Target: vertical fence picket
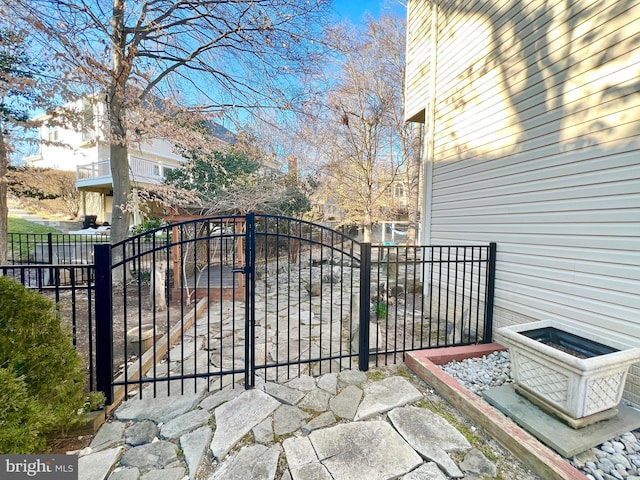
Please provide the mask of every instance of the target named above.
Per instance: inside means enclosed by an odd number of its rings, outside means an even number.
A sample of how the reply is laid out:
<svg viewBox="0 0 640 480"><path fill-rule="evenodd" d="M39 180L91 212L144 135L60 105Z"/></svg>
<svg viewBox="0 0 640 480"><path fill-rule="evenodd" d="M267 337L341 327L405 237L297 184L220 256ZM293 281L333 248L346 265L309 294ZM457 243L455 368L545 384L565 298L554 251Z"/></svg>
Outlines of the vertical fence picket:
<svg viewBox="0 0 640 480"><path fill-rule="evenodd" d="M249 341L245 341L245 360L248 364L245 373L245 388L255 388L255 372L256 368L255 349L255 294L255 279L254 275L255 255L255 214L251 213L246 216L246 230L244 260L245 300L246 309L245 314L245 325L248 330L246 337Z"/></svg>
<svg viewBox="0 0 640 480"><path fill-rule="evenodd" d="M361 243L360 273L360 294L359 317L359 352L359 371L368 371L369 367L369 347L370 325L370 302L371 294L370 290L371 276L371 245L368 243Z"/></svg>

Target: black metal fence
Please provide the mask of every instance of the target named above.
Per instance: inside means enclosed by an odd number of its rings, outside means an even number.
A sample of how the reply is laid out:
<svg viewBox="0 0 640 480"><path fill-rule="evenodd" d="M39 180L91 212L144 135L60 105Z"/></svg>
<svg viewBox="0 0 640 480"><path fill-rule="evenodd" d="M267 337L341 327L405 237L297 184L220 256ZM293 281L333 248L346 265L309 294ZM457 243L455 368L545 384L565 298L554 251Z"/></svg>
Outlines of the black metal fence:
<svg viewBox="0 0 640 480"><path fill-rule="evenodd" d="M93 245L97 243L109 243L109 237L104 235L57 234L53 233L40 234L24 233L8 233L8 248L7 263L12 265L31 264L93 264Z"/></svg>
<svg viewBox="0 0 640 480"><path fill-rule="evenodd" d="M362 244L335 230L293 218L251 214L203 219L172 225L139 235L113 246L95 239L46 237L46 241L32 237L10 245L11 251L30 252L24 256L34 262L60 257L71 263L0 267L3 273L55 297L69 296L74 312L69 313L77 344L84 346L93 384L113 402L142 391L142 387L152 383L154 396L161 389L219 388L242 379L247 387L255 384L256 374L268 380L280 380L306 373L313 375L349 368L360 368L402 361L405 351L492 341L493 282L495 271L495 244L479 246L395 246ZM80 342L80 335L87 335L89 342ZM79 316L79 306L87 310Z"/></svg>
<svg viewBox="0 0 640 480"><path fill-rule="evenodd" d="M371 280L370 278L371 324L375 330L370 335L372 349L384 355L376 355L376 364L383 358L386 364L391 355L420 349L491 342L492 336L493 286L495 271L495 243L484 246L371 246Z"/></svg>
<svg viewBox="0 0 640 480"><path fill-rule="evenodd" d="M101 390L105 387L97 384L96 369L95 298L95 284L93 276L93 265L73 264L52 264L40 265L31 264L27 265L8 265L0 266L0 274L13 279L31 289L37 290L55 303L58 314L71 330L73 343L85 362L89 380L88 387L90 391Z"/></svg>
<svg viewBox="0 0 640 480"><path fill-rule="evenodd" d="M95 300L94 245L109 242L108 236L98 234L94 235L12 233L8 233L7 256L7 265L0 266L0 273L4 276L11 277L28 288L37 290L52 300L56 305L58 313L71 329L74 346L84 359L89 378L89 390L104 389L104 385L98 386L96 371L96 342L95 319L96 304Z"/></svg>
<svg viewBox="0 0 640 480"><path fill-rule="evenodd" d="M404 352L417 349L491 342L495 245L475 246L374 246L359 243L344 234L319 225L292 218L252 214L245 216L211 218L171 225L147 234L147 242L135 236L105 251L96 262L97 278L104 278L105 287L98 287L99 293L108 291L106 285L121 285L103 301L115 302L98 313L99 340L106 342L97 349L111 352L114 363L104 367L119 371L113 383L116 401L135 392L141 395L143 385L153 384L154 389L191 389L199 383L215 389L243 379L246 386L254 386L256 374L268 380L282 380L305 373L313 375L355 367L365 370L370 366L402 361Z"/></svg>

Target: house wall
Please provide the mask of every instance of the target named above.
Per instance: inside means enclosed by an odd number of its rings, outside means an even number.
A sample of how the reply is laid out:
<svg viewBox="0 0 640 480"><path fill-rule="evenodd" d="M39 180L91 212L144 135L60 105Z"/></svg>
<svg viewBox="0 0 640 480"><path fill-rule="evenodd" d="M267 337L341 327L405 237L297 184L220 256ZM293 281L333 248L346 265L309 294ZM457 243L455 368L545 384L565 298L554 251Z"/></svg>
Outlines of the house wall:
<svg viewBox="0 0 640 480"><path fill-rule="evenodd" d="M428 80L430 75L432 46L431 23L432 7L431 2L419 1L407 1L407 34L405 80L405 116L408 120L424 122L425 114L425 109L430 99L430 85Z"/></svg>
<svg viewBox="0 0 640 480"><path fill-rule="evenodd" d="M38 154L23 159L32 166L43 168L52 168L70 171L75 171L77 166L97 161L99 154L95 139L100 137L100 130L101 120L104 116L103 105L93 105L84 100L79 100L65 105L67 111L87 112L81 116L82 127L86 132L76 128L70 124L56 126L56 120L51 120L47 114L38 116L33 120L45 122L38 129L40 142Z"/></svg>
<svg viewBox="0 0 640 480"><path fill-rule="evenodd" d="M45 144L41 143L39 154L25 159L28 164L34 167L43 168L52 168L69 171L75 171L77 166L98 161L98 149L95 144L89 145L81 145L81 134L70 129L58 128L57 133L59 144ZM40 129L40 139L47 139L49 135L49 127L43 125Z"/></svg>
<svg viewBox="0 0 640 480"><path fill-rule="evenodd" d="M495 327L549 318L575 324L606 329L621 340L640 346L640 87L640 1L577 0L573 2L438 0L436 92L429 91L432 1L409 0L406 100L406 115L408 120L423 121L431 98L436 98L433 141L432 188L427 194L431 223L425 226L430 232L431 244L464 244L498 242L495 308ZM624 396L640 406L640 367L632 367Z"/></svg>
<svg viewBox="0 0 640 480"><path fill-rule="evenodd" d="M171 161L175 164L184 163L185 159L180 155L175 153L175 149L174 144L164 139L152 139L152 140L130 147L130 154L137 154L139 153L150 159L157 158L166 161Z"/></svg>
<svg viewBox="0 0 640 480"><path fill-rule="evenodd" d="M25 158L26 162L35 167L43 167L75 171L78 166L92 163L108 161L110 157L109 145L105 140L104 130L105 126L105 104L101 102L91 105L85 99L64 105L68 110L82 112L91 112L89 116L82 116L82 127L86 132L75 128L71 125L55 127L48 124L48 117L44 115L35 118L45 122L39 127L40 149L38 154ZM185 159L174 151L174 144L164 139L152 139L145 142L135 143L129 147L129 156L174 168L184 163Z"/></svg>

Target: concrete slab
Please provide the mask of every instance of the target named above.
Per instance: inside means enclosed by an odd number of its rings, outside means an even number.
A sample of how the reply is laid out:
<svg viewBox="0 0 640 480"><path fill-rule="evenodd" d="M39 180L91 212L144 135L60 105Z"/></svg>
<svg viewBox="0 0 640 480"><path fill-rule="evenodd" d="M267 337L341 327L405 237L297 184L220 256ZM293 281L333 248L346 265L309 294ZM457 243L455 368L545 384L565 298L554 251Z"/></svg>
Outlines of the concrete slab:
<svg viewBox="0 0 640 480"><path fill-rule="evenodd" d="M305 393L299 390L273 382L265 382L264 391L284 404L295 405L305 396Z"/></svg>
<svg viewBox="0 0 640 480"><path fill-rule="evenodd" d="M316 389L307 393L305 396L297 405L300 408L307 411L321 412L325 412L328 408L328 404L331 397L329 393L320 389Z"/></svg>
<svg viewBox="0 0 640 480"><path fill-rule="evenodd" d="M274 440L273 418L268 417L253 428L252 431L254 438L255 443L264 445L268 445L273 444Z"/></svg>
<svg viewBox="0 0 640 480"><path fill-rule="evenodd" d="M316 383L314 378L308 375L301 375L298 377L293 379L287 383L288 387L296 389L300 391L307 392L313 391L316 387Z"/></svg>
<svg viewBox="0 0 640 480"><path fill-rule="evenodd" d="M213 393L212 393L202 400L200 407L207 410L212 411L217 407L224 403L232 400L241 395L244 391L244 389L238 385L233 384Z"/></svg>
<svg viewBox="0 0 640 480"><path fill-rule="evenodd" d="M207 410L200 409L196 410L193 410L171 420L163 425L160 430L161 437L168 439L176 439L183 435L203 426L208 424L211 419L211 413Z"/></svg>
<svg viewBox="0 0 640 480"><path fill-rule="evenodd" d="M308 464L319 462L317 455L308 437L291 437L284 440L282 444L289 468L294 469L302 466Z"/></svg>
<svg viewBox="0 0 640 480"><path fill-rule="evenodd" d="M290 467L290 475L293 480L333 480L333 477L330 475L325 466L320 463L309 463L307 464L301 465L294 468Z"/></svg>
<svg viewBox="0 0 640 480"><path fill-rule="evenodd" d="M326 391L332 395L337 395L337 373L333 372L334 373L328 373L323 375L317 379L317 387L323 390Z"/></svg>
<svg viewBox="0 0 640 480"><path fill-rule="evenodd" d="M115 421L113 422L104 424L95 436L90 444L90 446L94 452L114 447L123 442L124 436L124 432L126 424L122 422Z"/></svg>
<svg viewBox="0 0 640 480"><path fill-rule="evenodd" d="M90 480L105 480L114 466L118 461L124 449L121 445L117 447L90 454L79 457L78 464L78 472L79 478Z"/></svg>
<svg viewBox="0 0 640 480"><path fill-rule="evenodd" d="M262 445L251 445L243 448L222 465L211 478L211 480L272 480L275 478L280 451L277 447L273 447L269 448Z"/></svg>
<svg viewBox="0 0 640 480"><path fill-rule="evenodd" d="M626 432L640 428L640 412L624 405L618 407L619 413L613 418L606 420L578 429L573 429L558 419L539 408L517 393L512 385L505 385L488 389L483 394L484 399L545 444L563 456L569 458Z"/></svg>
<svg viewBox="0 0 640 480"><path fill-rule="evenodd" d="M303 434L308 435L312 431L334 425L336 423L336 419L333 412L327 411L314 418L305 424L301 427Z"/></svg>
<svg viewBox="0 0 640 480"><path fill-rule="evenodd" d="M402 480L448 480L446 476L441 472L439 468L434 462L429 462L422 465L415 470L406 475L402 477Z"/></svg>
<svg viewBox="0 0 640 480"><path fill-rule="evenodd" d="M185 476L186 471L185 471L184 467L179 466L177 467L167 468L156 470L152 470L146 473L140 477L140 480L182 480Z"/></svg>
<svg viewBox="0 0 640 480"><path fill-rule="evenodd" d="M273 413L276 408L281 405L277 400L263 392L257 390L247 390L242 394L229 402L223 404L215 409L216 429L210 446L213 456L220 461L238 441L266 418Z"/></svg>
<svg viewBox="0 0 640 480"><path fill-rule="evenodd" d="M185 434L180 437L180 444L188 470L190 478L195 478L199 467L205 455L207 447L212 438L213 432L211 428L207 425L191 432Z"/></svg>
<svg viewBox="0 0 640 480"><path fill-rule="evenodd" d="M273 430L276 436L282 436L294 432L300 428L305 421L310 415L310 414L294 406L286 405L282 405L274 411L273 420Z"/></svg>
<svg viewBox="0 0 640 480"><path fill-rule="evenodd" d="M120 460L122 466L127 467L136 467L143 471L151 469L163 469L167 467L173 467L178 460L178 448L173 442L161 441L151 443L135 447L128 450L123 454Z"/></svg>
<svg viewBox="0 0 640 480"><path fill-rule="evenodd" d="M365 385L364 390L365 395L361 403L355 416L355 421L363 420L388 411L394 408L422 400L422 394L405 379L399 376L392 376L376 382Z"/></svg>
<svg viewBox="0 0 640 480"><path fill-rule="evenodd" d="M407 406L390 410L388 416L395 428L412 447L420 453L423 445L435 444L446 452L459 452L471 449L471 444L460 432L441 416L424 408L420 408L412 406Z"/></svg>
<svg viewBox="0 0 640 480"><path fill-rule="evenodd" d="M343 419L348 420L353 420L360 404L360 401L363 395L363 391L358 387L354 385L349 385L334 397L330 399L329 404L330 408L334 414Z"/></svg>
<svg viewBox="0 0 640 480"><path fill-rule="evenodd" d="M139 480L140 476L140 472L138 468L121 468L115 470L109 475L108 480Z"/></svg>
<svg viewBox="0 0 640 480"><path fill-rule="evenodd" d="M127 444L133 446L139 446L147 443L151 443L155 437L159 435L159 429L155 422L149 420L145 420L140 422L134 422L131 426L127 427L124 433L124 439Z"/></svg>
<svg viewBox="0 0 640 480"><path fill-rule="evenodd" d="M164 423L193 409L202 399L206 393L206 380L197 379L198 390L194 392L194 383L187 379L182 386L180 381L172 381L169 387L166 382L157 382L156 397L153 397L154 390L153 385L144 389L142 399L138 398L128 400L121 404L115 412L115 418L124 421L132 420L136 421L148 419L160 423Z"/></svg>
<svg viewBox="0 0 640 480"><path fill-rule="evenodd" d="M308 437L318 458L329 472L332 478L348 480L364 480L388 478L395 478L409 473L422 463L422 459L402 438L389 423L382 421L368 421L364 422L344 423L336 426L314 431Z"/></svg>

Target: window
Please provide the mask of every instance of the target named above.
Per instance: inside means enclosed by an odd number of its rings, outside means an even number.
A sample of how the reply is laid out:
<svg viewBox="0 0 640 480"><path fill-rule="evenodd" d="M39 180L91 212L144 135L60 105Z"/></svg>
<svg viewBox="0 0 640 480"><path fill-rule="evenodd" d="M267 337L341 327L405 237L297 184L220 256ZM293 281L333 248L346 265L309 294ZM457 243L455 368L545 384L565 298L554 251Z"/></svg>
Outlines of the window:
<svg viewBox="0 0 640 480"><path fill-rule="evenodd" d="M82 142L89 142L95 139L95 128L94 123L95 119L94 115L93 106L88 102L83 103L82 122Z"/></svg>
<svg viewBox="0 0 640 480"><path fill-rule="evenodd" d="M48 129L48 135L47 139L49 142L53 142L58 141L59 137L59 127L55 126L49 126Z"/></svg>
<svg viewBox="0 0 640 480"><path fill-rule="evenodd" d="M404 200L405 194L405 189L403 184L399 182L395 184L394 191L394 195L397 199Z"/></svg>

